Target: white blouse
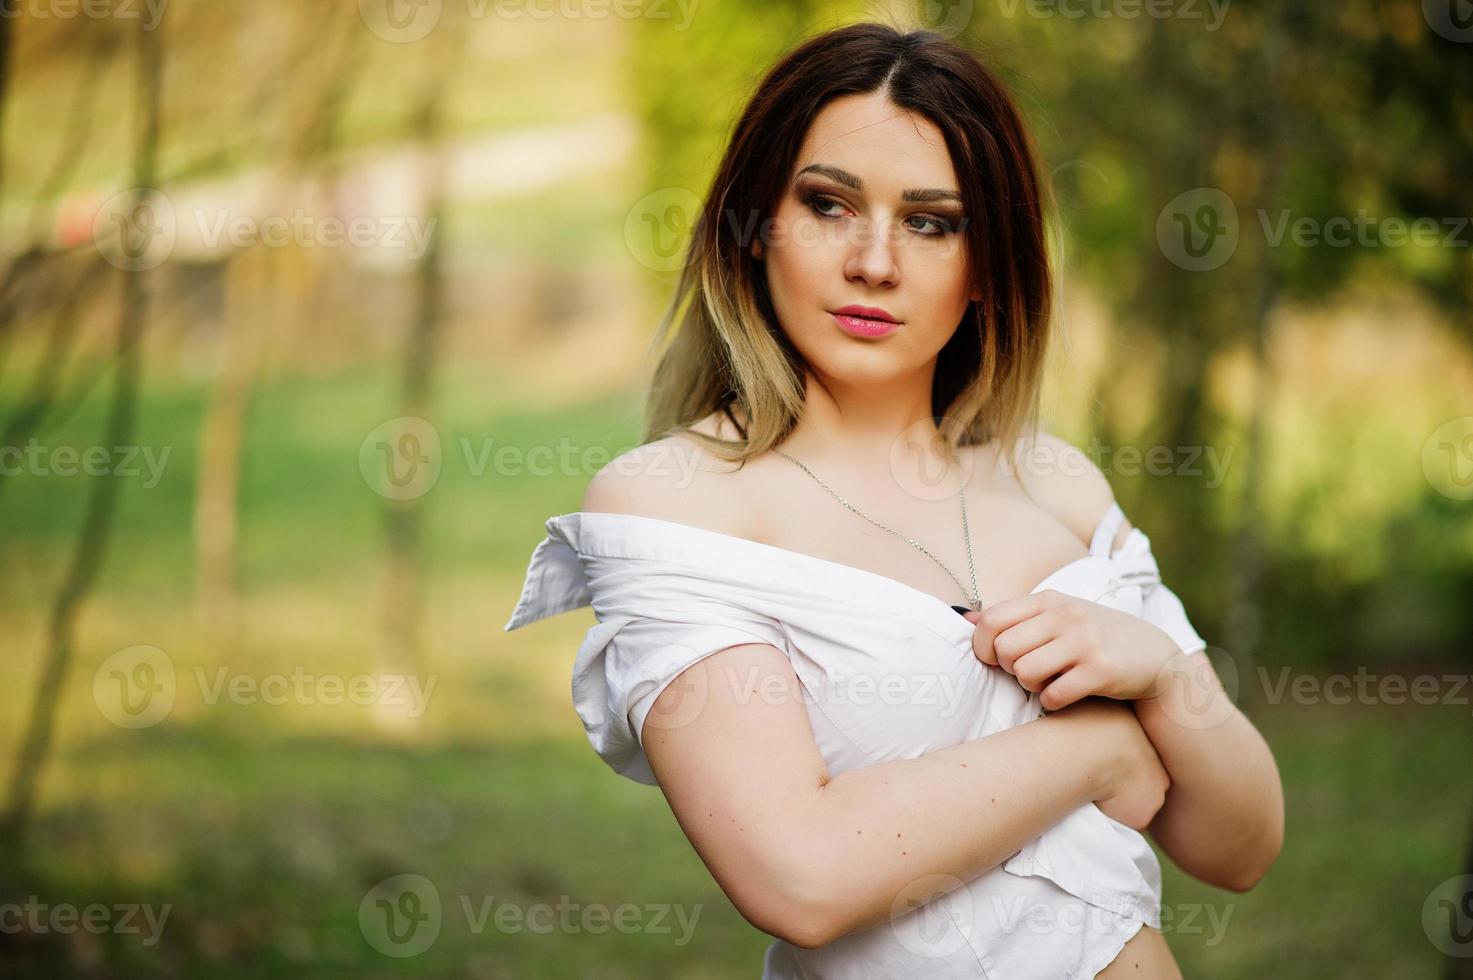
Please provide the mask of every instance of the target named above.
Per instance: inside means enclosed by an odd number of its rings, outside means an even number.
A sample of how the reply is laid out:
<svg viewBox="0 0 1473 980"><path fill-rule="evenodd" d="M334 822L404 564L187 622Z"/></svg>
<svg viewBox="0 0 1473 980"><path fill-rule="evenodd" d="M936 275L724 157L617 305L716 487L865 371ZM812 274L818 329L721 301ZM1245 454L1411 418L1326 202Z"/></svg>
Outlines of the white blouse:
<svg viewBox="0 0 1473 980"><path fill-rule="evenodd" d="M577 651L571 697L594 750L617 772L640 783L657 784L640 742L644 721L656 699L678 674L705 657L738 644L767 643L786 653L805 692L805 704L817 744L833 778L851 768L915 757L1024 724L1042 715L1037 692L1028 692L1007 671L979 662L971 648L974 625L941 599L878 573L691 525L624 513L576 512L548 518L545 537L532 554L523 589L505 631L591 603L597 620ZM908 976L932 978L1090 978L1109 964L1144 923L1160 929L1160 865L1145 837L1087 803L994 868L918 908L814 950L777 940L767 949L762 980L877 980ZM1094 532L1088 554L1049 574L1031 593L1052 589L1140 615L1161 628L1188 654L1206 648L1176 595L1162 583L1146 534L1134 527L1118 549L1110 549L1124 515L1114 503Z"/></svg>

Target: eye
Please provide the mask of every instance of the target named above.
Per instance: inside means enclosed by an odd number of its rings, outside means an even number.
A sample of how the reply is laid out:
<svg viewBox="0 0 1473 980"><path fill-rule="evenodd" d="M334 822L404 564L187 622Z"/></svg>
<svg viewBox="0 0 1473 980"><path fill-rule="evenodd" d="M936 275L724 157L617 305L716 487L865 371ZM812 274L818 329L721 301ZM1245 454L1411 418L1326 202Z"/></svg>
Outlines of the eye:
<svg viewBox="0 0 1473 980"><path fill-rule="evenodd" d="M829 218L836 218L840 215L829 213L821 209L825 206L833 206L842 207L842 205L834 199L821 194L810 194L805 198L805 202L811 210L820 217Z"/></svg>
<svg viewBox="0 0 1473 980"><path fill-rule="evenodd" d="M911 225L922 237L937 237L955 233L956 229L953 223L947 219L927 214L911 215L910 220L925 226L929 226L931 230L923 230L915 225ZM811 193L804 197L805 204L818 216L832 221L842 216L825 209L830 208L842 209L845 205L831 197L818 193Z"/></svg>
<svg viewBox="0 0 1473 980"><path fill-rule="evenodd" d="M932 226L937 230L920 232L928 237L950 234L956 230L952 223L944 218L924 214L912 216L916 220Z"/></svg>

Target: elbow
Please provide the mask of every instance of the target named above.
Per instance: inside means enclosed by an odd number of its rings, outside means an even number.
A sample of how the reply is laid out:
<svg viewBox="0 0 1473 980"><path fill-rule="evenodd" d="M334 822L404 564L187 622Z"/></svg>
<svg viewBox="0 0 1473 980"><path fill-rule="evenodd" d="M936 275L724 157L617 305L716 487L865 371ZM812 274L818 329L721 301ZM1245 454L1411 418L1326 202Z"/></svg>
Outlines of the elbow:
<svg viewBox="0 0 1473 980"><path fill-rule="evenodd" d="M1266 876L1280 853L1280 847L1277 843L1268 849L1252 863L1241 869L1237 875L1224 886L1230 890L1239 893L1245 893L1256 887Z"/></svg>
<svg viewBox="0 0 1473 980"><path fill-rule="evenodd" d="M1240 857L1223 881L1213 883L1234 892L1245 893L1256 887L1266 876L1281 853L1285 835L1285 805L1281 782L1276 767L1271 765L1272 778L1263 795L1266 799L1257 830L1236 849Z"/></svg>
<svg viewBox="0 0 1473 980"><path fill-rule="evenodd" d="M838 937L834 933L820 917L812 915L795 915L782 924L781 928L775 930L764 930L775 937L796 947L807 949L817 949L827 945Z"/></svg>
<svg viewBox="0 0 1473 980"><path fill-rule="evenodd" d="M1244 850L1248 857L1243 860L1221 881L1214 884L1237 893L1246 893L1256 887L1266 876L1281 852L1284 837L1282 813L1267 830L1258 846Z"/></svg>
<svg viewBox="0 0 1473 980"><path fill-rule="evenodd" d="M853 909L848 906L840 906L836 901L820 901L808 901L793 914L780 938L797 947L805 949L817 949L828 945L858 928L852 917Z"/></svg>
<svg viewBox="0 0 1473 980"><path fill-rule="evenodd" d="M765 900L746 903L746 907L738 906L744 918L757 929L789 944L804 949L817 949L830 943L841 934L836 927L837 918L819 903L804 901L787 894L773 894Z"/></svg>
<svg viewBox="0 0 1473 980"><path fill-rule="evenodd" d="M1257 886L1266 875L1271 864L1262 864L1239 870L1212 883L1218 887L1240 894L1247 893Z"/></svg>
<svg viewBox="0 0 1473 980"><path fill-rule="evenodd" d="M768 877L768 885L742 911L745 918L756 928L794 946L805 949L817 949L830 943L849 931L844 925L848 908L838 900L829 867L815 858L816 848L781 862Z"/></svg>

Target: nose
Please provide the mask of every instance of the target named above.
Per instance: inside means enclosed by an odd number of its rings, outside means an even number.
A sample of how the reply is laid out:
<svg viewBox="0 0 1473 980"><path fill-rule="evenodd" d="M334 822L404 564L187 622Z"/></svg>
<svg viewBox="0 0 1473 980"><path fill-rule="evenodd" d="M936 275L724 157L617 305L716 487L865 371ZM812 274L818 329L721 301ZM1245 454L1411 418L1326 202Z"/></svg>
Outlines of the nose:
<svg viewBox="0 0 1473 980"><path fill-rule="evenodd" d="M875 221L861 222L854 240L850 242L845 267L846 278L852 282L862 282L871 286L895 286L898 282L899 273L894 247L886 224L877 228Z"/></svg>

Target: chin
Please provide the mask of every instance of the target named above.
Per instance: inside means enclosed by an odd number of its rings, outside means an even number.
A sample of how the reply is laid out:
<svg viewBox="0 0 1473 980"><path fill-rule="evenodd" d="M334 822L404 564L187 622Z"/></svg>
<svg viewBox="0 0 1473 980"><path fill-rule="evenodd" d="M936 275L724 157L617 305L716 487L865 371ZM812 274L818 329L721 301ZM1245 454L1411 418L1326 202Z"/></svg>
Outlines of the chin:
<svg viewBox="0 0 1473 980"><path fill-rule="evenodd" d="M880 385L897 381L913 369L895 349L886 349L885 345L865 342L842 337L846 350L835 349L838 344L824 350L821 357L808 357L808 362L822 376L845 385Z"/></svg>

